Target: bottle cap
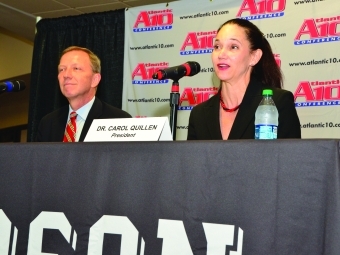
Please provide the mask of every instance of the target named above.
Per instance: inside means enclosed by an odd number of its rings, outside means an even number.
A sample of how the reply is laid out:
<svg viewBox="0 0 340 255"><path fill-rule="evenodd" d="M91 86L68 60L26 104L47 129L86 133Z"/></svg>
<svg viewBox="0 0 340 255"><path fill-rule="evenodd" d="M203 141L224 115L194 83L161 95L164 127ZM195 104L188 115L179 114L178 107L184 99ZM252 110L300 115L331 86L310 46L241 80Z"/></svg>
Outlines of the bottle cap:
<svg viewBox="0 0 340 255"><path fill-rule="evenodd" d="M270 89L265 89L262 91L262 95L268 95L272 96L273 95L273 91Z"/></svg>

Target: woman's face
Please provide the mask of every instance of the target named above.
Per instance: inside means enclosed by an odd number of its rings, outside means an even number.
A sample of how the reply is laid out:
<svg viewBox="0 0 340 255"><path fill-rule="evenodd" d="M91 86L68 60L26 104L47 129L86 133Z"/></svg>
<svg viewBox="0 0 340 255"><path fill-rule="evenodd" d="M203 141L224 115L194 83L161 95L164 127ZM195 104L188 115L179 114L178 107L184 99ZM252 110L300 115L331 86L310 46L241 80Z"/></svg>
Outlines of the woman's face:
<svg viewBox="0 0 340 255"><path fill-rule="evenodd" d="M227 24L221 28L217 35L215 39L214 45L214 49L212 55L212 60L214 69L217 76L222 82L235 83L239 82L245 79L249 79L251 74L252 66L256 64L258 60L256 62L255 52L252 52L250 48L250 43L247 38L244 28L234 24Z"/></svg>

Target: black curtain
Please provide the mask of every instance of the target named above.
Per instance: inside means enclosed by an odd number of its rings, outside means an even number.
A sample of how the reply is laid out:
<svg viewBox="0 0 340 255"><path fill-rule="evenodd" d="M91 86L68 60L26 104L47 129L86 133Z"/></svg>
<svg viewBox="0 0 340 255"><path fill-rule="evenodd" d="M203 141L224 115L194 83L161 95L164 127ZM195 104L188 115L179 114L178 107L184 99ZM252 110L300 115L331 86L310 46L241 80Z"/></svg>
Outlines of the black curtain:
<svg viewBox="0 0 340 255"><path fill-rule="evenodd" d="M58 73L57 69L61 52L66 48L73 45L89 48L92 51L101 59L102 73L102 78L98 88L96 96L111 105L121 108L122 102L123 76L124 42L124 36L125 22L124 9L99 13L95 13L64 17L52 19L42 19L37 24L37 31L34 44L32 64L30 101L29 108L27 141L34 141L36 135L39 122L43 116L68 103L60 91L57 77Z"/></svg>

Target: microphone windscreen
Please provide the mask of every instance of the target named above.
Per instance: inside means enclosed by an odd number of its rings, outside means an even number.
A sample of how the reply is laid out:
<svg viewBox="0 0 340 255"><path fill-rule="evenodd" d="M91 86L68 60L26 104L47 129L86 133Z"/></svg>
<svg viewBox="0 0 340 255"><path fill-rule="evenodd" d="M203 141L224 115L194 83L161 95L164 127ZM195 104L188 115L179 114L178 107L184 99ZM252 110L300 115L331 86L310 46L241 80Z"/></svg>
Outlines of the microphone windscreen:
<svg viewBox="0 0 340 255"><path fill-rule="evenodd" d="M195 75L201 71L201 68L199 63L194 61L188 61L187 63L190 67L190 74L189 72L188 76L192 76Z"/></svg>
<svg viewBox="0 0 340 255"><path fill-rule="evenodd" d="M15 92L24 90L26 87L25 83L23 82L25 81L19 80L17 81L12 81L13 86L13 90L11 90Z"/></svg>

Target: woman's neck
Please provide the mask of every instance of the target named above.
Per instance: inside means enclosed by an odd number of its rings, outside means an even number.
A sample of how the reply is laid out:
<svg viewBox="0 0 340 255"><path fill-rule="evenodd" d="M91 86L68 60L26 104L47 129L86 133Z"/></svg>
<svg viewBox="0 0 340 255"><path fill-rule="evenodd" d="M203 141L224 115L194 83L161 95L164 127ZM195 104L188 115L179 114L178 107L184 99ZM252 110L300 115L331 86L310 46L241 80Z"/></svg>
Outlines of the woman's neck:
<svg viewBox="0 0 340 255"><path fill-rule="evenodd" d="M223 101L227 108L232 108L238 105L242 102L244 95L249 83L249 79L247 80L241 80L235 83L225 82L222 81L221 86L221 94Z"/></svg>

